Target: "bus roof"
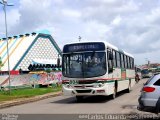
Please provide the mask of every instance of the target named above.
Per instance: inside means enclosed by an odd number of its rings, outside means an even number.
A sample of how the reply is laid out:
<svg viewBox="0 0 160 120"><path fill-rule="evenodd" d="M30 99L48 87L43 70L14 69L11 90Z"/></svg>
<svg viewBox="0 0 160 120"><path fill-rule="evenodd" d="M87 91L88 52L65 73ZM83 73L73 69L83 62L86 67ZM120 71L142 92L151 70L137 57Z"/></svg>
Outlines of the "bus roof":
<svg viewBox="0 0 160 120"><path fill-rule="evenodd" d="M65 44L65 45L69 45L83 43L91 43L89 42L95 43L99 43L100 42L104 43L106 48L109 47L115 50L125 54L133 58L135 57L131 54L121 49L120 49L117 47L108 42L104 41L84 41L82 42L77 42Z"/></svg>
<svg viewBox="0 0 160 120"><path fill-rule="evenodd" d="M131 57L135 57L133 55L115 46L108 42L104 42L105 46L108 47L112 48L118 51L127 55Z"/></svg>

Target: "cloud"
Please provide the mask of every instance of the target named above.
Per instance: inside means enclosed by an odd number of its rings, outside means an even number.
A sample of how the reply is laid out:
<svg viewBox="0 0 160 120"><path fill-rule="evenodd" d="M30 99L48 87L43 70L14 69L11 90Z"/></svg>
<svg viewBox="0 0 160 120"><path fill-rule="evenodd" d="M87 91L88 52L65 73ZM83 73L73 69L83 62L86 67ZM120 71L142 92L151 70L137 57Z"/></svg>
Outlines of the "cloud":
<svg viewBox="0 0 160 120"><path fill-rule="evenodd" d="M104 40L110 42L115 45L129 52L134 54L137 59L140 56L144 56L148 54L152 56L156 55L154 52L159 50L160 39L159 35L160 27L160 1L158 0L153 1L147 0L91 0L82 0L84 1L76 0L19 0L13 0L17 6L8 9L7 16L11 16L8 19L8 24L9 32L11 35L29 32L31 32L42 29L46 29L50 30L53 36L57 42L61 47L67 42L78 42L78 36L82 36L82 41L85 40L95 40L93 41ZM3 27L0 27L0 36L4 31ZM159 61L160 57L151 58L155 61ZM0 20L0 26L4 26L2 18ZM0 11L0 16L3 17L3 11ZM144 60L137 61L140 63L144 62Z"/></svg>
<svg viewBox="0 0 160 120"><path fill-rule="evenodd" d="M113 1L111 0L108 1L104 0L94 0L91 2L92 1L88 1L88 7L87 5L85 9L84 7L84 11L88 11L86 12L84 12L84 19L95 19L106 24L108 24L114 19L115 19L116 16L121 15L128 15L128 13L136 13L134 12L138 11L138 5L131 1L125 0L120 1L114 0Z"/></svg>
<svg viewBox="0 0 160 120"><path fill-rule="evenodd" d="M157 20L157 18L155 19L154 20L152 16L152 18L152 22L150 19L151 17L147 17L152 15L152 12L145 14L140 14L142 15L138 17L134 16L130 18L125 18L121 25L117 27L115 27L114 26L113 31L119 34L112 36L113 37L113 41L120 36L122 36L121 42L126 43L124 44L119 44L122 46L119 46L127 49L134 53L142 53L151 52L159 49L157 48L152 46L158 41L160 41L159 34L160 33L156 32L160 30L158 26L157 22L155 22L153 25L153 21L158 21ZM143 45L145 45L145 49L144 50ZM136 48L134 47L135 45L136 47Z"/></svg>
<svg viewBox="0 0 160 120"><path fill-rule="evenodd" d="M68 17L75 18L80 18L81 17L81 13L79 11L68 9L63 9L62 12L63 15Z"/></svg>
<svg viewBox="0 0 160 120"><path fill-rule="evenodd" d="M108 27L106 28L111 28L109 34L106 31L105 37L112 43L123 49L132 53L137 53L135 54L151 52L160 49L157 47L155 47L155 44L160 41L159 34L158 32L160 27L159 26L160 17L159 6L157 7L152 7L152 3L150 7L149 5L150 1L144 2L140 2L129 0L115 1L117 0L109 1L101 0L103 1L94 0L92 3L85 8L84 11L89 11L84 14L84 20L88 21L92 21L95 20L100 23L102 23ZM149 6L147 10L144 5ZM145 48L143 47L145 44Z"/></svg>
<svg viewBox="0 0 160 120"><path fill-rule="evenodd" d="M116 17L112 22L111 24L114 25L119 25L122 19L120 16L116 16Z"/></svg>
<svg viewBox="0 0 160 120"><path fill-rule="evenodd" d="M19 18L19 13L17 9L14 9L7 11L7 25L9 31L10 29L10 28L16 24ZM0 17L1 15L0 24L1 27L0 28L0 37L5 37L5 21L4 12L2 11L0 11Z"/></svg>

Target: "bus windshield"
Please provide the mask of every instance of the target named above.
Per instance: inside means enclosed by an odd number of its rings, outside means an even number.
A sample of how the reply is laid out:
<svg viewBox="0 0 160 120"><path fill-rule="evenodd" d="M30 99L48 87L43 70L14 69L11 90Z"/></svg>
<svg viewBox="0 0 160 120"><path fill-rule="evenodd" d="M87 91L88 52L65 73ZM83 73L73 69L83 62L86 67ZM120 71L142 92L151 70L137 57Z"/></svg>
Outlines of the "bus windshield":
<svg viewBox="0 0 160 120"><path fill-rule="evenodd" d="M100 76L105 74L107 70L106 69L106 53L104 52L84 52L82 53L75 53L67 54L63 54L63 63L62 68L63 66L62 72L65 77L78 78L87 78Z"/></svg>

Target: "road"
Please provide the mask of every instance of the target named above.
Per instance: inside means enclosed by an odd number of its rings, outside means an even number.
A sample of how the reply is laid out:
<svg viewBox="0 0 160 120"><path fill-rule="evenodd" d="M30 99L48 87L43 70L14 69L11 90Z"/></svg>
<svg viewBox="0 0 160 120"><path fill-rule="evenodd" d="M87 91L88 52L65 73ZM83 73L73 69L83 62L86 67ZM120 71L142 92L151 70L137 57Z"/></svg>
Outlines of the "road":
<svg viewBox="0 0 160 120"><path fill-rule="evenodd" d="M72 97L60 96L47 99L36 102L25 104L17 106L9 107L11 108L0 109L0 113L22 114L111 114L115 113L114 114L118 113L123 114L140 113L144 114L145 112L138 111L137 109L138 101L137 101L140 94L140 90L145 82L146 82L146 79L142 79L140 82L133 87L131 92L129 93L122 92L118 94L117 98L113 100L109 97L102 97L104 96L99 97L95 96L91 97L86 97L83 102L77 103L75 97Z"/></svg>
<svg viewBox="0 0 160 120"><path fill-rule="evenodd" d="M101 96L101 97L96 96L90 97L86 97L83 102L79 103L78 104L75 98L76 97L60 96L51 98L43 100L37 102L31 103L26 104L12 107L0 110L0 113L14 113L31 114L29 113L36 114L42 114L40 113L47 114L45 113L50 114L54 113L55 114L62 113L66 114L75 113L113 113L124 113L135 112L138 104L138 102L137 100L140 93L140 89L141 89L143 84L146 80L147 79L142 79L140 82L133 87L131 92L130 93L126 93L122 92L118 94L117 98L113 100L109 97L105 97Z"/></svg>

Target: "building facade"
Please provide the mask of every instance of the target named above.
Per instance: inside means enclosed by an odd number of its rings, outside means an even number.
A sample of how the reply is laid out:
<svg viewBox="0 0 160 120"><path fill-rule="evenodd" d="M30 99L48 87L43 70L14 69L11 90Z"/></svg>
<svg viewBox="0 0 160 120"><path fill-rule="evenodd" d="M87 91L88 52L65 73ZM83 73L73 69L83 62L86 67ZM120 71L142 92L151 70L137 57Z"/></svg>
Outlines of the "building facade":
<svg viewBox="0 0 160 120"><path fill-rule="evenodd" d="M28 69L29 65L34 63L38 61L38 62L43 63L45 62L47 65L47 62L51 64L56 64L57 59L60 58L61 58L61 51L59 47L51 35L47 33L35 32L31 33L27 33L23 35L14 36L12 37L8 37L8 46L9 54L7 54L7 42L6 38L1 38L0 41L0 56L2 64L1 71L8 71L8 57L9 55L10 67L11 72L16 71L17 71L20 69L24 71L28 71Z"/></svg>

